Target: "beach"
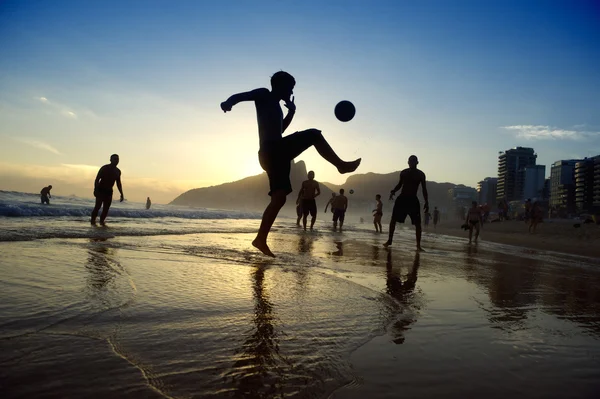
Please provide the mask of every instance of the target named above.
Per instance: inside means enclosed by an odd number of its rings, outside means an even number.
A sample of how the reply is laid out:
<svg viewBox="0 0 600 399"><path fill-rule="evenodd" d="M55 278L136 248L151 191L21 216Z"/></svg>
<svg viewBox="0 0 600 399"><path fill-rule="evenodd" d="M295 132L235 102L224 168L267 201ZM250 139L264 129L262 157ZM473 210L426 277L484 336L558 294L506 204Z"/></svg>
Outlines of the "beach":
<svg viewBox="0 0 600 399"><path fill-rule="evenodd" d="M548 251L600 258L600 225L590 224L584 224L577 220L549 219L538 225L535 234L528 233L529 224L522 221L507 221L484 224L480 234L480 240ZM458 237L468 237L468 232L460 229L461 221L442 223L435 228L430 224L425 231L429 233L443 234Z"/></svg>
<svg viewBox="0 0 600 399"><path fill-rule="evenodd" d="M332 232L329 220L319 220L313 233L297 228L293 219L278 218L269 241L278 258L266 258L250 246L260 220L253 215L226 211L173 208L169 216L137 217L125 211L136 204L116 206L116 217L109 216L107 229L87 226L83 216L40 216L0 217L2 226L12 226L0 244L0 388L3 398L57 398L219 398L223 397L266 398L290 397L303 398L490 397L593 398L600 388L600 259L540 250L486 241L469 246L465 238L427 232L422 240L426 252L415 252L414 231L399 226L391 249L381 247L388 236L374 233L368 224L349 224L344 232Z"/></svg>

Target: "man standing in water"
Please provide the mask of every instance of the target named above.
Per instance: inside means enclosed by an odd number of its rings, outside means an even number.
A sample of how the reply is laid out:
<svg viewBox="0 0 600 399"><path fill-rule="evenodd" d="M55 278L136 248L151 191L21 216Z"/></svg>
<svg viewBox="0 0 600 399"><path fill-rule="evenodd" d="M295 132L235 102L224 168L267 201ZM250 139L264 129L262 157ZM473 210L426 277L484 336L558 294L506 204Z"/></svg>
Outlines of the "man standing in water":
<svg viewBox="0 0 600 399"><path fill-rule="evenodd" d="M311 223L310 228L312 231L316 220L317 209L316 202L316 197L320 195L320 188L318 182L314 179L315 175L314 171L308 171L308 180L304 181L298 195L298 199L301 203L303 216L303 224L304 230L306 230L308 213L310 213L311 217Z"/></svg>
<svg viewBox="0 0 600 399"><path fill-rule="evenodd" d="M377 193L376 197L376 201L377 203L375 211L374 209L373 211L374 215L374 224L376 231L377 232L381 233L382 231L381 218L382 220L382 207L383 205L381 199L381 195Z"/></svg>
<svg viewBox="0 0 600 399"><path fill-rule="evenodd" d="M121 172L117 167L119 161L119 157L116 153L110 156L110 163L101 167L94 182L94 195L96 198L96 202L91 217L91 224L96 226L96 220L100 207L102 206L102 212L100 218L100 223L103 227L105 224L105 220L112 202L113 188L115 181L120 194L120 202L123 202L124 198L120 177L121 177Z"/></svg>
<svg viewBox="0 0 600 399"><path fill-rule="evenodd" d="M48 186L43 188L40 193L41 197L41 203L44 204L48 204L49 206L49 198L51 198L50 190L52 189L52 185L50 185Z"/></svg>
<svg viewBox="0 0 600 399"><path fill-rule="evenodd" d="M332 205L333 202L336 196L336 193L334 192L332 192L332 196L327 203L325 208L324 213L327 213L327 210L330 205ZM333 209L332 207L332 211L333 213Z"/></svg>
<svg viewBox="0 0 600 399"><path fill-rule="evenodd" d="M337 229L337 225L338 219L340 224L340 231L341 233L345 217L345 213L348 206L348 202L347 198L344 194L344 189L339 189L339 195L335 196L332 201L333 224L333 230L335 231Z"/></svg>
<svg viewBox="0 0 600 399"><path fill-rule="evenodd" d="M482 217L481 209L477 205L477 201L472 201L472 207L467 211L466 222L469 229L469 245L472 241L473 230L476 229L475 242L477 242L480 232L480 228L483 222Z"/></svg>
<svg viewBox="0 0 600 399"><path fill-rule="evenodd" d="M390 199L393 199L393 197L398 190L403 189L395 202L389 228L389 239L383 246L388 248L392 243L396 223L404 223L407 215L410 216L412 224L416 227L416 236L417 250L423 251L420 244L422 231L421 225L420 204L417 195L419 185L421 185L424 199L425 200L424 211L429 213L428 195L426 187L426 179L425 175L421 170L417 169L418 159L415 155L411 155L408 160L409 168L403 170L400 174L400 179L397 185L390 193Z"/></svg>
<svg viewBox="0 0 600 399"><path fill-rule="evenodd" d="M151 205L151 201L149 197L147 197L146 208L147 210L150 209Z"/></svg>
<svg viewBox="0 0 600 399"><path fill-rule="evenodd" d="M434 227L435 229L440 220L440 213L436 206L435 208L434 206L433 217L433 221Z"/></svg>
<svg viewBox="0 0 600 399"><path fill-rule="evenodd" d="M341 160L325 139L320 130L312 129L297 132L282 138L283 133L288 128L292 121L296 108L292 94L296 82L292 75L281 70L271 77L271 83L272 89L261 88L246 92L233 95L221 104L221 109L225 112L231 111L232 107L243 101L254 101L256 109L258 124L260 149L258 155L261 166L267 173L269 179L271 200L264 212L258 233L252 245L268 256L274 256L267 244L267 237L274 222L280 210L286 202L286 196L293 191L290 182L291 161L313 145L323 158L335 166L341 174L353 172L359 166L361 159L357 159L351 162ZM284 101L288 112L284 119L280 105L280 101Z"/></svg>

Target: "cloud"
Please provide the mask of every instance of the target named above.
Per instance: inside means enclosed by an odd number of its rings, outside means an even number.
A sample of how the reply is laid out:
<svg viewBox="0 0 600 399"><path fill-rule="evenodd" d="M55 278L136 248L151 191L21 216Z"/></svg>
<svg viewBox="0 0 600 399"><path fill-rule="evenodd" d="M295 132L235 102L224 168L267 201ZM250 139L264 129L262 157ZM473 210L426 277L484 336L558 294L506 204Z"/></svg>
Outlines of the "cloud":
<svg viewBox="0 0 600 399"><path fill-rule="evenodd" d="M586 125L576 125L569 129L563 129L555 127L540 125L516 125L500 127L503 129L513 132L517 138L523 138L527 140L554 140L558 139L579 140L596 137L600 136L600 132L596 131L585 130Z"/></svg>
<svg viewBox="0 0 600 399"><path fill-rule="evenodd" d="M16 141L20 142L33 147L36 148L51 152L58 155L62 154L55 148L49 144L34 139L20 138L15 138Z"/></svg>
<svg viewBox="0 0 600 399"><path fill-rule="evenodd" d="M69 107L63 104L58 103L53 101L51 101L47 98L42 96L35 98L40 102L46 106L52 108L56 112L68 118L77 119L77 114Z"/></svg>

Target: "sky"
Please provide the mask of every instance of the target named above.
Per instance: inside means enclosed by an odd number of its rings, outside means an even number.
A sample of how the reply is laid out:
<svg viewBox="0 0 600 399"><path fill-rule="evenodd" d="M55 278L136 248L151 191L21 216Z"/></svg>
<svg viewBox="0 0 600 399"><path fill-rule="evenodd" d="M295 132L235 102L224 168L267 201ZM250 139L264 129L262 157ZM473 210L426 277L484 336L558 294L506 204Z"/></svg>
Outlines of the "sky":
<svg viewBox="0 0 600 399"><path fill-rule="evenodd" d="M364 158L356 173L388 173L406 168L408 156L415 153L428 180L475 186L482 178L497 176L497 152L518 146L533 147L549 173L554 160L600 155L600 5L592 0L568 1L297 1L12 1L0 0L0 189L35 192L52 183L54 195L92 196L94 176L114 152L119 154L125 198L142 202L148 195L157 203L166 203L188 189L216 185L263 172L257 160L258 136L254 104L241 102L225 115L218 105L232 94L270 85L270 76L280 69L295 75L296 116L286 133L318 127L342 159ZM316 180L341 184L347 179L311 149L297 157L316 173ZM333 109L338 101L350 100L357 108L355 119L345 123L336 120Z"/></svg>

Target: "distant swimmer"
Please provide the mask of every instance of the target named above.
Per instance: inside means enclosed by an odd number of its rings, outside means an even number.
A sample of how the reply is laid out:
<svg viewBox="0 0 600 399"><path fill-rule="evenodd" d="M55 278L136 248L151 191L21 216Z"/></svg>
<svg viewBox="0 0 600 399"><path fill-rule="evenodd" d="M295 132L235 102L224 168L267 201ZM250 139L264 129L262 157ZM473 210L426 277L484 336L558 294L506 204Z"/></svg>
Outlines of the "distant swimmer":
<svg viewBox="0 0 600 399"><path fill-rule="evenodd" d="M433 217L433 221L434 227L435 229L437 225L440 221L440 213L436 206L435 208L434 206Z"/></svg>
<svg viewBox="0 0 600 399"><path fill-rule="evenodd" d="M320 195L320 188L318 182L314 179L315 175L314 171L308 171L308 179L303 182L298 196L298 200L301 201L303 220L303 224L304 230L306 230L307 224L307 218L310 213L311 216L311 221L310 228L312 231L316 220L317 209L316 202L316 197Z"/></svg>
<svg viewBox="0 0 600 399"><path fill-rule="evenodd" d="M469 243L473 242L472 241L473 230L476 229L475 242L477 242L480 233L480 229L483 223L481 210L476 201L472 201L472 207L467 211L466 222L469 229Z"/></svg>
<svg viewBox="0 0 600 399"><path fill-rule="evenodd" d="M396 223L403 223L408 215L411 220L416 229L416 241L418 250L422 251L421 244L420 246L422 230L421 224L420 205L417 195L419 185L421 185L425 202L424 207L425 212L429 211L428 195L426 185L426 176L421 170L417 169L418 159L415 155L411 155L408 160L409 168L403 170L400 174L400 181L390 193L390 199L392 199L396 192L401 189L402 190L395 202L389 228L389 239L384 245L386 248L392 244Z"/></svg>
<svg viewBox="0 0 600 399"><path fill-rule="evenodd" d="M50 204L49 199L50 198L51 198L50 190L52 189L52 185L50 185L48 186L43 188L40 193L41 197L41 204Z"/></svg>
<svg viewBox="0 0 600 399"><path fill-rule="evenodd" d="M333 199L331 207L332 207L333 219L333 228L334 232L337 228L337 224L339 220L339 231L342 231L346 211L348 206L348 202L347 198L344 194L344 189L339 189L339 195L335 196Z"/></svg>
<svg viewBox="0 0 600 399"><path fill-rule="evenodd" d="M94 195L96 198L96 202L91 217L91 224L96 226L96 220L100 207L103 207L100 219L100 224L104 226L106 217L112 202L113 188L115 181L120 194L120 202L123 202L124 198L121 181L121 172L117 167L119 161L119 157L116 153L110 156L110 163L101 167L96 177L94 184Z"/></svg>
<svg viewBox="0 0 600 399"><path fill-rule="evenodd" d="M147 211L149 208L150 210L151 205L151 201L149 197L147 197L146 206Z"/></svg>
<svg viewBox="0 0 600 399"><path fill-rule="evenodd" d="M333 202L336 196L336 193L334 192L333 191L332 196L327 203L325 208L324 213L327 213L327 210L330 205L332 205ZM333 209L332 207L332 211L333 213Z"/></svg>
<svg viewBox="0 0 600 399"><path fill-rule="evenodd" d="M383 204L381 200L381 195L377 194L375 198L377 202L376 209L373 210L374 215L372 216L374 217L373 221L376 231L381 233L382 231L381 219L383 214L382 211Z"/></svg>
<svg viewBox="0 0 600 399"><path fill-rule="evenodd" d="M260 165L267 173L269 180L271 201L264 211L261 224L257 236L251 244L267 256L274 256L267 244L267 237L274 222L280 210L285 203L287 194L292 192L290 177L291 161L313 145L324 159L336 166L341 174L353 172L360 164L361 158L348 162L341 160L325 139L320 130L312 129L296 132L285 137L281 136L291 123L296 110L296 106L292 94L296 82L293 76L286 72L280 71L271 76L271 83L272 89L261 88L246 92L233 95L221 104L221 109L225 112L231 111L232 107L243 101L254 101L256 109L258 124L260 149L258 154ZM280 105L280 101L284 101L288 112L284 119Z"/></svg>

